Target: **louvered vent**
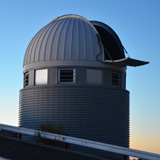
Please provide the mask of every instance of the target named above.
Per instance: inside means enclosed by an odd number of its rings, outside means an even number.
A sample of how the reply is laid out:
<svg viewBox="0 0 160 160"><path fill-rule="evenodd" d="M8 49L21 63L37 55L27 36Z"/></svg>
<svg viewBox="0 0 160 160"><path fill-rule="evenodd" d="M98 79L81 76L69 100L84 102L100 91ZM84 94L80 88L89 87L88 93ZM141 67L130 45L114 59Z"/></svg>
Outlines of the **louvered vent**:
<svg viewBox="0 0 160 160"><path fill-rule="evenodd" d="M118 73L112 73L112 85L119 86L120 86L120 74Z"/></svg>
<svg viewBox="0 0 160 160"><path fill-rule="evenodd" d="M27 73L24 73L24 87L27 87L29 84L29 72L25 72Z"/></svg>
<svg viewBox="0 0 160 160"><path fill-rule="evenodd" d="M61 82L75 82L75 69L61 69L59 70L60 74L59 73L60 79L59 77L60 81Z"/></svg>

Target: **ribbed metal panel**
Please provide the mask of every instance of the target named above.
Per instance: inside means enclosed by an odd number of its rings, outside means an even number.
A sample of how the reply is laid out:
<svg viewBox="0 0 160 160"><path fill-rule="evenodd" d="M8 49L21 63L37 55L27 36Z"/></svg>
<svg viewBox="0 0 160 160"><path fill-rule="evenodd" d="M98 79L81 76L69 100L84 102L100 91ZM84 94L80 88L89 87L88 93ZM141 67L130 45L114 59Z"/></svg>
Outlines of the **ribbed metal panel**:
<svg viewBox="0 0 160 160"><path fill-rule="evenodd" d="M41 29L33 38L28 46L28 47L25 54L23 66L32 63L45 61L64 60L96 60L96 56L99 54L100 50L100 46L97 37L98 32L90 22L84 18L80 16L74 15L66 15L68 16L63 16L54 20Z"/></svg>
<svg viewBox="0 0 160 160"><path fill-rule="evenodd" d="M129 92L125 90L119 89L113 89L104 87L88 86L83 86L79 87L75 86L44 86L42 87L35 87L21 90L20 93L19 121L19 125L28 128L36 129L41 123L50 122L56 124L63 124L66 134L70 136L103 142L128 147L129 145ZM85 149L86 151L89 149Z"/></svg>

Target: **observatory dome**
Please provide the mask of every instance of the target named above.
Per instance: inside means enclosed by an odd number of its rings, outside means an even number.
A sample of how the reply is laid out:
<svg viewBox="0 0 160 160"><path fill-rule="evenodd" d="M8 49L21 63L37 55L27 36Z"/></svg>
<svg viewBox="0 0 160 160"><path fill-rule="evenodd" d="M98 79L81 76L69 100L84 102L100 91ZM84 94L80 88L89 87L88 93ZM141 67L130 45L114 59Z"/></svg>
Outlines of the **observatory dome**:
<svg viewBox="0 0 160 160"><path fill-rule="evenodd" d="M52 65L53 64L55 60L56 62L60 60L73 60L92 61L96 60L96 56L102 51L101 48L100 44L97 37L98 33L94 26L89 21L82 17L77 15L64 15L66 16L59 17L55 19L48 24L39 31L33 38L29 44L25 54L23 66L33 63L38 63L45 62L45 67L47 63L47 62L52 61Z"/></svg>
<svg viewBox="0 0 160 160"><path fill-rule="evenodd" d="M40 125L49 123L57 125L62 123L65 133L70 136L92 140L106 143L128 147L129 145L129 93L126 89L126 67L131 61L131 59L125 59L124 49L117 35L110 27L103 23L96 21L90 21L78 15L65 15L55 19L45 26L33 37L28 46L25 54L23 63L24 69L23 89L20 90L19 113L19 125L26 128L39 129ZM72 145L68 145L69 149L83 152L92 153L105 156L106 153ZM32 140L30 136L22 135L23 140Z"/></svg>
<svg viewBox="0 0 160 160"><path fill-rule="evenodd" d="M27 48L24 58L24 70L23 89L20 90L19 107L19 126L39 130L41 124L50 124L57 125L61 124L64 128L64 133L70 136L87 139L100 142L127 147L129 147L129 91L126 90L126 66L139 66L149 63L128 57L125 57L124 48L117 34L107 25L101 22L95 21L89 21L82 17L77 15L65 15L55 19L41 29L32 39ZM68 148L72 150L104 156L114 157L112 159L123 159L118 155L114 155L101 151L80 147L82 146L69 145ZM33 141L32 137L26 135L22 135L22 140Z"/></svg>

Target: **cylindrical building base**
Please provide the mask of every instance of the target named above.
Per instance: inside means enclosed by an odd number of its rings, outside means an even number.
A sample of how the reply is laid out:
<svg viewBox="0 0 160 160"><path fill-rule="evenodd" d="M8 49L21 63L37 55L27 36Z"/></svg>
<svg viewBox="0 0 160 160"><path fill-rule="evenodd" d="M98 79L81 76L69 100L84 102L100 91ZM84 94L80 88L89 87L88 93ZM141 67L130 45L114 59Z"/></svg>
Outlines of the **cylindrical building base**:
<svg viewBox="0 0 160 160"><path fill-rule="evenodd" d="M65 133L69 136L102 142L122 146L129 147L129 92L125 90L121 89L116 89L104 87L92 86L42 86L38 87L26 88L20 91L19 125L27 128L38 129L41 123L63 124ZM84 152L95 152L95 150L70 145L70 148ZM105 152L96 152L100 154Z"/></svg>

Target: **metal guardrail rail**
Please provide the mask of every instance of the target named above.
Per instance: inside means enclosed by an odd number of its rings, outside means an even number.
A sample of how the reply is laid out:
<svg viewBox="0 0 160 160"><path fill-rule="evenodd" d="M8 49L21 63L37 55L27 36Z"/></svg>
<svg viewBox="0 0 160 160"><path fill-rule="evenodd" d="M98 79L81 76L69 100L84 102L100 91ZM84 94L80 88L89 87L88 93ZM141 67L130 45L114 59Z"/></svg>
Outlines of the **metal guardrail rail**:
<svg viewBox="0 0 160 160"><path fill-rule="evenodd" d="M41 135L41 137L48 139L55 140L67 143L78 145L86 147L88 147L101 150L115 153L125 155L131 156L148 160L160 160L160 154L157 154L143 151L127 148L114 145L98 142L84 139L67 136L51 133L41 131L37 130L30 129L19 127L12 126L3 124L0 124L0 128L1 130L5 130L18 133L25 134L33 136L37 135Z"/></svg>

